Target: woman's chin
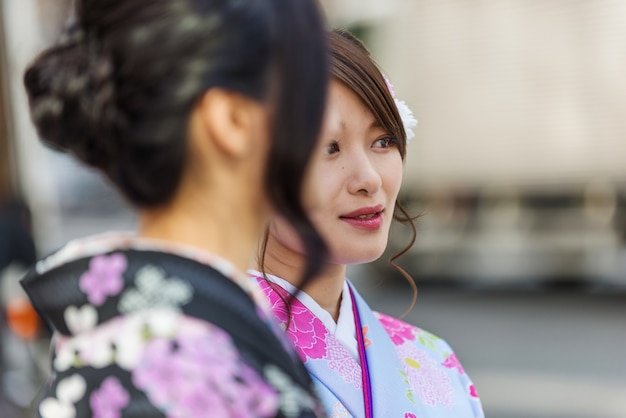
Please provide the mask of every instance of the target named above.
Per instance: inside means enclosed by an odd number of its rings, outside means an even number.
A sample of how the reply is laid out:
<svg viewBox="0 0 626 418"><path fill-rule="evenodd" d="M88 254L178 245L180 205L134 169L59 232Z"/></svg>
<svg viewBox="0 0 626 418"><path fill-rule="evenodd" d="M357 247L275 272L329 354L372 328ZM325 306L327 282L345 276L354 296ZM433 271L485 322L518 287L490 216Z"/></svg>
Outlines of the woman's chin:
<svg viewBox="0 0 626 418"><path fill-rule="evenodd" d="M361 252L357 251L353 251L353 254L345 254L341 257L337 258L335 261L337 264L354 265L364 264L372 262L377 260L383 255L384 249L380 251L374 251L371 247Z"/></svg>

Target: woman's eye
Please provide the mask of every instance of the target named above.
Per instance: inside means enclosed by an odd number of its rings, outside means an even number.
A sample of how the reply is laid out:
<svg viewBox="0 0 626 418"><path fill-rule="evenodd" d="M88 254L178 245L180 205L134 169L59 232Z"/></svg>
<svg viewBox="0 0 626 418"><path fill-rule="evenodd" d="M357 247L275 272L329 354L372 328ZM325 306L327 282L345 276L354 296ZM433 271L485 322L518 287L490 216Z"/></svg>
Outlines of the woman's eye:
<svg viewBox="0 0 626 418"><path fill-rule="evenodd" d="M373 145L376 148L386 149L396 144L396 142L394 138L390 137L384 137L376 140Z"/></svg>
<svg viewBox="0 0 626 418"><path fill-rule="evenodd" d="M339 152L339 146L338 142L334 141L327 145L326 149L326 153L329 155L335 154L335 153Z"/></svg>

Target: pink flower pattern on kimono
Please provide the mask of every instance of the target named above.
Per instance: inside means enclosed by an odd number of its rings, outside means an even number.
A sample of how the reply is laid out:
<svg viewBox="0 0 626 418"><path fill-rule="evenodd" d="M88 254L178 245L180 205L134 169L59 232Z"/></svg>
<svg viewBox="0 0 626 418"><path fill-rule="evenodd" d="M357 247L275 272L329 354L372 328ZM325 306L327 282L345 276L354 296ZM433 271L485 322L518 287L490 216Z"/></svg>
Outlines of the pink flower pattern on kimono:
<svg viewBox="0 0 626 418"><path fill-rule="evenodd" d="M121 418L121 410L129 404L130 400L130 396L116 377L110 377L105 379L100 388L100 389L93 392L90 397L90 405L93 414L93 418Z"/></svg>
<svg viewBox="0 0 626 418"><path fill-rule="evenodd" d="M416 337L414 327L400 320L377 312L378 319L396 346L403 344L406 341L415 341Z"/></svg>
<svg viewBox="0 0 626 418"><path fill-rule="evenodd" d="M415 414L413 413L407 413L409 412L405 413L405 414L404 418L417 418Z"/></svg>
<svg viewBox="0 0 626 418"><path fill-rule="evenodd" d="M328 354L326 358L329 362L330 369L336 371L347 383L351 383L359 390L362 386L362 373L360 365L337 339L333 337L328 338L327 352Z"/></svg>
<svg viewBox="0 0 626 418"><path fill-rule="evenodd" d="M413 344L407 343L396 347L399 356L402 360L403 368L411 390L416 394L424 404L433 407L438 404L442 406L455 406L454 391L449 378L444 370L440 369L435 361L431 359L426 351L420 350Z"/></svg>
<svg viewBox="0 0 626 418"><path fill-rule="evenodd" d="M89 266L89 270L81 275L79 283L79 287L87 296L90 303L96 306L101 306L106 300L108 296L113 296L120 293L124 285L123 274L127 267L127 261L124 255L120 254L113 254L109 256L103 255L93 257L90 261Z"/></svg>
<svg viewBox="0 0 626 418"><path fill-rule="evenodd" d="M445 367L452 369L452 368L456 368L461 375L465 374L464 368L463 367L456 355L456 354L452 353L446 358L442 364Z"/></svg>
<svg viewBox="0 0 626 418"><path fill-rule="evenodd" d="M208 410L213 416L268 417L275 415L279 401L278 394L238 357L236 350L226 332L214 327L207 327L201 333L196 329L189 332L181 331L175 340L155 338L148 343L138 366L132 373L133 383L146 392L151 402L162 410L167 412L168 418L184 418L194 416L204 416Z"/></svg>
<svg viewBox="0 0 626 418"><path fill-rule="evenodd" d="M475 399L479 399L479 396L477 391L475 385L471 384L470 386L469 384L469 388L468 390L471 397Z"/></svg>
<svg viewBox="0 0 626 418"><path fill-rule="evenodd" d="M291 304L291 321L289 321L289 312L285 303L280 296L281 295L286 299L290 297L287 292L277 286L273 288L262 279L259 283L263 291L268 298L273 312L275 316L285 329L289 323L287 331L288 337L293 344L302 361L306 362L308 358L315 359L321 359L326 357L327 353L327 347L325 341L327 337L328 331L322 322L307 309L303 304L296 300Z"/></svg>

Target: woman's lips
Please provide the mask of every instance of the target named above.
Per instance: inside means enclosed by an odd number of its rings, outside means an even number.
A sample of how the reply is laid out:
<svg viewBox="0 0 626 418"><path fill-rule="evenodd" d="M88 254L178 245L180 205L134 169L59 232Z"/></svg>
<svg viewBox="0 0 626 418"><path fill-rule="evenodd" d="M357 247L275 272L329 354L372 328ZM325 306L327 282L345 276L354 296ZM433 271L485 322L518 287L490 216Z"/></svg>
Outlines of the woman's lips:
<svg viewBox="0 0 626 418"><path fill-rule="evenodd" d="M341 220L357 228L369 231L374 231L380 229L383 223L383 207L379 204L378 206L361 208L357 210L344 215L340 216Z"/></svg>

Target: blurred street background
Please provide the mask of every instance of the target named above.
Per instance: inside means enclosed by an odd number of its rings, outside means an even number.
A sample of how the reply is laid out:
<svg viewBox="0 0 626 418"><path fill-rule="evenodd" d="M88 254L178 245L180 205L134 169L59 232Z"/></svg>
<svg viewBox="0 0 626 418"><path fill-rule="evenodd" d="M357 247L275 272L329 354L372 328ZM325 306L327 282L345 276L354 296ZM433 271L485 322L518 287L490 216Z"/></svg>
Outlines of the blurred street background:
<svg viewBox="0 0 626 418"><path fill-rule="evenodd" d="M404 319L443 337L452 345L479 390L488 418L626 418L626 0L321 0L331 26L347 28L364 41L394 85L397 96L408 103L420 123L409 146L401 199L417 219L417 243L400 261L420 287L416 306ZM134 229L133 213L98 175L41 146L30 123L21 79L25 65L57 36L67 13L70 0L0 0L0 305L0 418L21 418L45 375L48 335L40 330L21 300L23 296L17 282L31 261L52 251L71 239L112 229ZM350 269L350 276L375 309L400 316L411 303L411 288L385 261L403 249L411 236L406 228L394 227L387 255L377 263Z"/></svg>

